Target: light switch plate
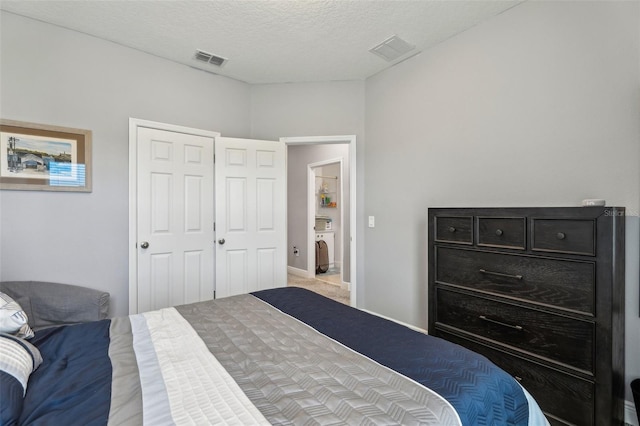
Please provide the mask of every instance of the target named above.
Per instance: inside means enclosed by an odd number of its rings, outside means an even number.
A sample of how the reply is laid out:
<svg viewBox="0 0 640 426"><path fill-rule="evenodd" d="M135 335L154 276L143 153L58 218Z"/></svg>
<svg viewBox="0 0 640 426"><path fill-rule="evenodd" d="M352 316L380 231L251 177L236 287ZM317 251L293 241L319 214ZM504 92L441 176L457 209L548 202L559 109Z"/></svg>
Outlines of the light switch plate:
<svg viewBox="0 0 640 426"><path fill-rule="evenodd" d="M375 227L375 217L373 216L369 216L368 219L368 227L373 228Z"/></svg>

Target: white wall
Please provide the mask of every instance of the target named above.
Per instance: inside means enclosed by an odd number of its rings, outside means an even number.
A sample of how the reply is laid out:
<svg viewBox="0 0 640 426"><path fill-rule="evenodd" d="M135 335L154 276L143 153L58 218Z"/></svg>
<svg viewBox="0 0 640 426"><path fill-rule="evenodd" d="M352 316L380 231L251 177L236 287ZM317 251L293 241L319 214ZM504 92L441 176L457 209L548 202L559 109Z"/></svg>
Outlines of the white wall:
<svg viewBox="0 0 640 426"><path fill-rule="evenodd" d="M0 280L48 280L80 285L108 291L112 294L110 315L126 315L128 303L128 246L128 118L132 117L218 131L227 136L277 139L281 136L355 134L362 140L364 121L364 82L350 82L250 86L240 82L193 69L86 35L5 12L0 12L0 114L2 118L93 130L93 192L89 194L12 191L0 191ZM361 174L364 169L362 160L358 166Z"/></svg>
<svg viewBox="0 0 640 426"><path fill-rule="evenodd" d="M626 206L628 213L626 239L627 258L626 279L627 400L631 400L628 388L629 378L640 377L640 326L638 298L640 179L640 4L636 2L526 2L370 79L366 86L366 142L365 215L376 215L376 228L366 230L365 278L366 292L364 307L424 328L427 323L426 216L429 206L577 206L585 198L604 198L609 205Z"/></svg>
<svg viewBox="0 0 640 426"><path fill-rule="evenodd" d="M199 71L105 41L2 11L0 15L1 32L0 109L2 118L93 130L93 193L56 193L25 191L0 191L0 280L46 280L81 285L111 292L111 315L126 315L128 311L128 120L132 117L218 131L227 136L249 137L250 94L248 85L230 79Z"/></svg>
<svg viewBox="0 0 640 426"><path fill-rule="evenodd" d="M357 277L364 277L364 222L363 218L364 196L364 90L365 84L362 80L350 82L341 82L252 85L251 90L251 113L252 137L260 139L275 139L288 136L311 136L356 135L357 140L356 213L360 222L355 233L357 241ZM356 284L358 306L364 295L365 286Z"/></svg>

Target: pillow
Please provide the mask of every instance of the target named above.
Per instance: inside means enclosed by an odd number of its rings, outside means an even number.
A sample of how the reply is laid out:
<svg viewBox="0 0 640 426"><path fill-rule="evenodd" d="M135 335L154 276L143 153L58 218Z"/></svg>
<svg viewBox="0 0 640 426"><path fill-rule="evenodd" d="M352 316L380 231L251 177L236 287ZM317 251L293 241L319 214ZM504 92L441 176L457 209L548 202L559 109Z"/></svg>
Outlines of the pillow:
<svg viewBox="0 0 640 426"><path fill-rule="evenodd" d="M28 318L26 314L19 304L12 299L11 297L4 293L0 292L0 333L5 333L15 335L21 338L30 338L34 336L34 333L28 324Z"/></svg>
<svg viewBox="0 0 640 426"><path fill-rule="evenodd" d="M2 333L0 336L0 400L3 402L0 405L0 424L7 425L17 424L19 418L22 411L24 394L25 395L30 374L37 369L42 362L42 357L38 349L27 341L12 335Z"/></svg>

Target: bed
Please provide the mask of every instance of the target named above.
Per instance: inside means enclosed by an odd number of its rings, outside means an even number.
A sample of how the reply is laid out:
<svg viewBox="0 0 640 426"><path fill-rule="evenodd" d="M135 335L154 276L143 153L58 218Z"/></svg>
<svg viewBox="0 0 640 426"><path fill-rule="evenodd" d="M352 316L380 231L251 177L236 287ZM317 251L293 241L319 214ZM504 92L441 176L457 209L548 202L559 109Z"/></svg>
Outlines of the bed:
<svg viewBox="0 0 640 426"><path fill-rule="evenodd" d="M512 377L480 355L436 337L429 336L396 323L334 301L301 288L287 287L164 309L130 316L40 329L26 344L40 354L43 360L26 381L26 391L3 376L1 424L37 425L42 424L67 425L262 424L303 425L324 424L543 425L548 424L534 400ZM9 405L8 391L14 394Z"/></svg>

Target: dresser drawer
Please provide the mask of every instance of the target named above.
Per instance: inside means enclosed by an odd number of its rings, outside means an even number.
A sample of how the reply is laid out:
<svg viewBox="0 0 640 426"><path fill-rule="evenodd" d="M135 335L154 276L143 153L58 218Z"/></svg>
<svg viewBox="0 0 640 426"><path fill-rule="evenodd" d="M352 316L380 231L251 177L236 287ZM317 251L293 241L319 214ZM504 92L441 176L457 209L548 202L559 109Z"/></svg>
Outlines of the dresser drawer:
<svg viewBox="0 0 640 426"><path fill-rule="evenodd" d="M469 216L435 216L435 238L437 241L446 242L466 244L473 244L473 217Z"/></svg>
<svg viewBox="0 0 640 426"><path fill-rule="evenodd" d="M595 387L593 382L575 377L530 361L515 356L442 330L437 330L436 335L452 342L459 344L485 356L517 379L537 401L552 425L566 425L571 424L589 426L594 425L594 403Z"/></svg>
<svg viewBox="0 0 640 426"><path fill-rule="evenodd" d="M435 276L437 282L451 284L546 304L595 316L595 266L593 262L584 262L568 260L543 258L511 254L506 254L442 247L434 247L436 261Z"/></svg>
<svg viewBox="0 0 640 426"><path fill-rule="evenodd" d="M589 219L585 220L549 219L532 219L532 250L539 251L554 252L595 256L596 252L595 241L595 221Z"/></svg>
<svg viewBox="0 0 640 426"><path fill-rule="evenodd" d="M464 293L437 288L436 293L437 308L436 315L436 324L442 324L541 356L571 366L588 373L593 373L594 344L594 324L589 322L500 302Z"/></svg>
<svg viewBox="0 0 640 426"><path fill-rule="evenodd" d="M519 249L523 250L526 249L526 219L522 217L515 218L478 217L478 232L477 245L482 246L499 247Z"/></svg>

